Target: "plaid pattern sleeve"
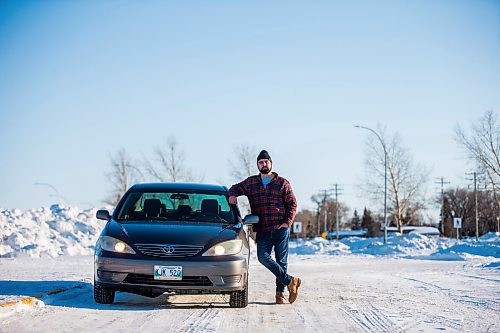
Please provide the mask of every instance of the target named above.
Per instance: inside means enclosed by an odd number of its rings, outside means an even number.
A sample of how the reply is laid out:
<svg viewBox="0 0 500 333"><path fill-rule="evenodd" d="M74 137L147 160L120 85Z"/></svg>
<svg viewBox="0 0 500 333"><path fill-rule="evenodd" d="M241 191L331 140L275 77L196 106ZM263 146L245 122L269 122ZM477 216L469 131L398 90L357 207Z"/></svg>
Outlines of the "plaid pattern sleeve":
<svg viewBox="0 0 500 333"><path fill-rule="evenodd" d="M229 191L229 196L239 196L244 195L248 197L252 213L259 216L259 223L253 226L254 231L267 231L276 230L284 227L286 228L290 227L296 214L297 202L290 183L284 178L273 172L274 177L268 185L264 188L260 175L252 176L241 182L232 186Z"/></svg>

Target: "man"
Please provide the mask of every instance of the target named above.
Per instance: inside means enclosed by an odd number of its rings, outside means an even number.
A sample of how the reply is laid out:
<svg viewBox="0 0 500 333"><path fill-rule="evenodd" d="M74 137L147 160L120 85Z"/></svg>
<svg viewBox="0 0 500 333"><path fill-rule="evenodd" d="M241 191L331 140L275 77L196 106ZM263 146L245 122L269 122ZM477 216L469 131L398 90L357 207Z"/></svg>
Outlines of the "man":
<svg viewBox="0 0 500 333"><path fill-rule="evenodd" d="M259 262L272 272L276 277L276 304L286 304L284 293L286 285L289 292L289 303L293 303L298 295L298 290L301 284L301 279L287 274L288 245L291 227L297 208L297 203L291 185L286 179L272 171L272 160L267 150L262 150L257 158L257 166L260 173L232 186L229 191L229 204L237 204L237 197L243 195L248 197L252 213L259 216L259 223L253 226L253 230L256 232L257 254ZM271 252L274 248L275 260L271 257Z"/></svg>

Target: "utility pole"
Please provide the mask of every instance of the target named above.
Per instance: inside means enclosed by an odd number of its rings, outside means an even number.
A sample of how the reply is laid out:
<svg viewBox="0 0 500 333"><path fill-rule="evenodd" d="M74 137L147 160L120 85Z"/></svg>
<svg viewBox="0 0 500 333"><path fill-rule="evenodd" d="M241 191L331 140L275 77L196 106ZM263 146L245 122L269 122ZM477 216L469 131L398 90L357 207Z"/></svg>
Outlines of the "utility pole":
<svg viewBox="0 0 500 333"><path fill-rule="evenodd" d="M476 241L479 241L479 237L478 222L478 211L477 192L477 174L478 173L474 172L474 188L475 206L475 218L476 236Z"/></svg>
<svg viewBox="0 0 500 333"><path fill-rule="evenodd" d="M334 184L335 197L335 201L336 219L335 218L336 224L336 239L339 240L339 210L338 199L338 195L342 193L338 193L344 189L338 187L338 184Z"/></svg>
<svg viewBox="0 0 500 333"><path fill-rule="evenodd" d="M320 230L320 215L321 209L320 207L317 211L317 234L318 236L321 235Z"/></svg>
<svg viewBox="0 0 500 333"><path fill-rule="evenodd" d="M476 241L479 241L479 236L478 217L478 207L477 188L478 176L477 172L472 172L474 173L465 173L468 175L473 175L473 179L468 179L474 181L474 197L475 205L474 203L475 219L475 227Z"/></svg>
<svg viewBox="0 0 500 333"><path fill-rule="evenodd" d="M444 224L445 220L444 213L444 204L445 206L444 197L444 185L446 184L450 184L450 182L446 182L444 181L444 177L440 177L439 179L438 177L439 183L436 184L441 184L441 231L440 229L442 237L443 236L445 235Z"/></svg>
<svg viewBox="0 0 500 333"><path fill-rule="evenodd" d="M328 212L328 208L326 204L324 206L324 231L327 235L326 239L327 237L328 239L327 224Z"/></svg>
<svg viewBox="0 0 500 333"><path fill-rule="evenodd" d="M331 190L327 189L329 190L321 190L320 189L319 194L321 198L321 206L323 209L325 213L324 224L324 231L327 232L327 212L328 214L327 207L327 200L330 195ZM318 235L321 236L321 231L320 224L321 226L320 220L320 216L321 208L319 208L318 211L317 223L318 225Z"/></svg>

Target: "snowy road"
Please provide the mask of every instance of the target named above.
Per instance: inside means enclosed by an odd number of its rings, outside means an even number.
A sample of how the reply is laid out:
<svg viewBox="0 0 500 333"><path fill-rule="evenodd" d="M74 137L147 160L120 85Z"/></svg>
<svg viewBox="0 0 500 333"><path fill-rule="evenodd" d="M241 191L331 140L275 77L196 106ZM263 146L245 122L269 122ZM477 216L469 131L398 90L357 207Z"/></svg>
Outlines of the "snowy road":
<svg viewBox="0 0 500 333"><path fill-rule="evenodd" d="M92 290L92 257L59 257L55 259L32 259L28 258L0 259L0 296L3 300L36 293L45 293L51 289L76 287L65 292L44 297L30 306L20 305L0 309L0 332L124 332L128 331L183 332L403 332L500 332L500 269L483 267L492 259L472 259L465 261L436 261L353 256L306 256L292 255L290 259L290 273L302 277L303 283L297 302L292 305L274 305L274 277L254 260L251 268L249 306L244 309L232 309L227 306L227 296L163 296L153 299L118 292L116 303L111 306L94 304Z"/></svg>

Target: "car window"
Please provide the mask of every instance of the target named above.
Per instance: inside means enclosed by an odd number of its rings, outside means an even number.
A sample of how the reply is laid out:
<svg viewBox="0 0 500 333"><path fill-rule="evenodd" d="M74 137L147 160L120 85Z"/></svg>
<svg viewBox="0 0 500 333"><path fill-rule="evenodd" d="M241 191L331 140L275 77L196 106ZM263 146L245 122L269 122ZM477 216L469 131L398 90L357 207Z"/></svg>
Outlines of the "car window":
<svg viewBox="0 0 500 333"><path fill-rule="evenodd" d="M224 194L210 193L165 192L154 191L149 192L133 191L129 192L117 216L117 220L164 220L187 221L234 223L235 219L234 214Z"/></svg>

